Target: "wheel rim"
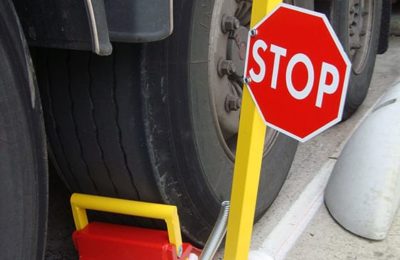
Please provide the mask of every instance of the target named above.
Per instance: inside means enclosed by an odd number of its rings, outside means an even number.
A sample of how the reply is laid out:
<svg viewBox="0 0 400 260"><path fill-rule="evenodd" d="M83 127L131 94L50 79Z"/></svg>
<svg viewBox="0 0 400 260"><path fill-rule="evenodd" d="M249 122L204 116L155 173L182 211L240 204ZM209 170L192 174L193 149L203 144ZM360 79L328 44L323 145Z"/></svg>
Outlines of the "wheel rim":
<svg viewBox="0 0 400 260"><path fill-rule="evenodd" d="M353 71L357 74L360 74L363 70L365 66L369 50L372 33L373 19L373 11L374 5L373 0L349 0L349 10L348 14L349 20L349 29L348 33L349 37L349 55L352 62Z"/></svg>
<svg viewBox="0 0 400 260"><path fill-rule="evenodd" d="M251 9L251 2L245 0L239 1L224 0L222 1L215 1L210 31L209 54L208 82L211 104L211 110L213 114L214 124L218 134L218 138L227 156L233 161L235 157L237 137L239 125L239 119L242 94L244 64L246 52L247 41L247 37L249 29ZM277 137L278 133L273 130L269 130L266 135L264 149L264 156L271 149Z"/></svg>

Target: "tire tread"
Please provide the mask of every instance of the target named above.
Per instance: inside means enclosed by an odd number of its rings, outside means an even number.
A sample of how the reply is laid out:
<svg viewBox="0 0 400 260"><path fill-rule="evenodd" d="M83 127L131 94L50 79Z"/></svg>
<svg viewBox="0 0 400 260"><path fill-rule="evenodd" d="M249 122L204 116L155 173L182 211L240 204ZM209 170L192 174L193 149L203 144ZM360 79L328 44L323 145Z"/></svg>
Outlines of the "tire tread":
<svg viewBox="0 0 400 260"><path fill-rule="evenodd" d="M37 66L39 82L44 100L45 116L48 134L56 162L62 170L61 175L73 191L137 200L161 202L162 200L153 176L148 155L141 109L141 98L139 84L139 65L137 61L140 56L140 51L135 46L122 44L114 49L114 53L107 57L100 57L88 52L57 50L53 49L38 49L35 61Z"/></svg>

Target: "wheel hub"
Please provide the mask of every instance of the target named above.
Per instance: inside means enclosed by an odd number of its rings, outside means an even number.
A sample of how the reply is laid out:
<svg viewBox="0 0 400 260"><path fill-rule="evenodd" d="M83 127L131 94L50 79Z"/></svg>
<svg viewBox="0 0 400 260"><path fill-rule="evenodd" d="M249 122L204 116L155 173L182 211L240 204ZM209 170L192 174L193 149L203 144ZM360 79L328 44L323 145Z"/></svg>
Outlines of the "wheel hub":
<svg viewBox="0 0 400 260"><path fill-rule="evenodd" d="M248 34L249 28L241 26L233 32L229 37L227 48L227 59L231 61L236 66L236 70L231 76L230 74L230 79L235 81L240 84L242 83L246 53L247 45Z"/></svg>
<svg viewBox="0 0 400 260"><path fill-rule="evenodd" d="M219 1L215 1L212 22L212 26L210 30L209 57L209 77L210 95L213 102L212 107L214 114L216 127L219 134L219 138L222 145L228 156L233 160L236 149L237 133L238 133L240 109L241 103L244 67L245 61L252 3L247 0L223 0ZM277 132L269 130L266 138L265 153L275 139Z"/></svg>

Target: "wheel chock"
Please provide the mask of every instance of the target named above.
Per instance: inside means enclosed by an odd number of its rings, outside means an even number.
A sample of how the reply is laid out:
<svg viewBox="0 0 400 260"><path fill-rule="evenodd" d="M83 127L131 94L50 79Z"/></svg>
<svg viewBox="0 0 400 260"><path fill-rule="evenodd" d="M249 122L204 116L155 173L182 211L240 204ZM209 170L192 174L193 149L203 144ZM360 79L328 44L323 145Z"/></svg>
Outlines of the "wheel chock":
<svg viewBox="0 0 400 260"><path fill-rule="evenodd" d="M80 194L73 194L71 197L71 204L76 230L73 234L73 239L74 245L79 254L79 259L86 260L139 259L153 260L197 259L201 251L188 243L182 243L178 216L176 206L141 202L97 196ZM88 223L86 210L91 210L164 220L167 225L167 231L96 222Z"/></svg>
<svg viewBox="0 0 400 260"><path fill-rule="evenodd" d="M98 259L98 260L107 259L161 259L165 260L184 259L188 259L194 248L189 244L183 243L181 257L178 257L174 246L168 240L168 235L166 231L162 231L104 223L92 222L83 229L74 232L73 237L74 244L78 252L81 260Z"/></svg>
<svg viewBox="0 0 400 260"><path fill-rule="evenodd" d="M400 205L400 81L388 91L381 99L350 138L338 159L327 186L325 193L325 203L329 211L338 223L351 232L359 236L374 240L382 240L386 238Z"/></svg>

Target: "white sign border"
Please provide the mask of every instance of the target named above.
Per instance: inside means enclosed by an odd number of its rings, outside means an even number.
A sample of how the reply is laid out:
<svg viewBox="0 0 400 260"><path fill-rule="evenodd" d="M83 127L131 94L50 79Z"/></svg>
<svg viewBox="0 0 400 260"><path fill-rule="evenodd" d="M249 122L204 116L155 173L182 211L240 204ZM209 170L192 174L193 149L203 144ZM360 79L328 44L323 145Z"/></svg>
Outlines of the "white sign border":
<svg viewBox="0 0 400 260"><path fill-rule="evenodd" d="M352 64L342 46L335 32L325 14L283 3L281 3L272 11L259 22L249 31L248 38L248 43L250 42L251 34L252 30L255 30L270 17L280 8L285 8L301 12L307 14L315 16L321 18L327 27L333 39L335 44L342 56L346 64L346 70L345 77L343 82L344 86L343 87L341 100L338 114L336 118L303 138L297 136L266 121L266 120L251 90L249 85L252 82L245 83L256 106L263 120L266 125L295 139L301 142L305 142L311 139L317 135L323 132L334 125L338 123L342 120L343 111L347 94ZM247 70L248 60L250 48L250 44L247 44L246 56L244 72L244 79L249 75L246 74Z"/></svg>

